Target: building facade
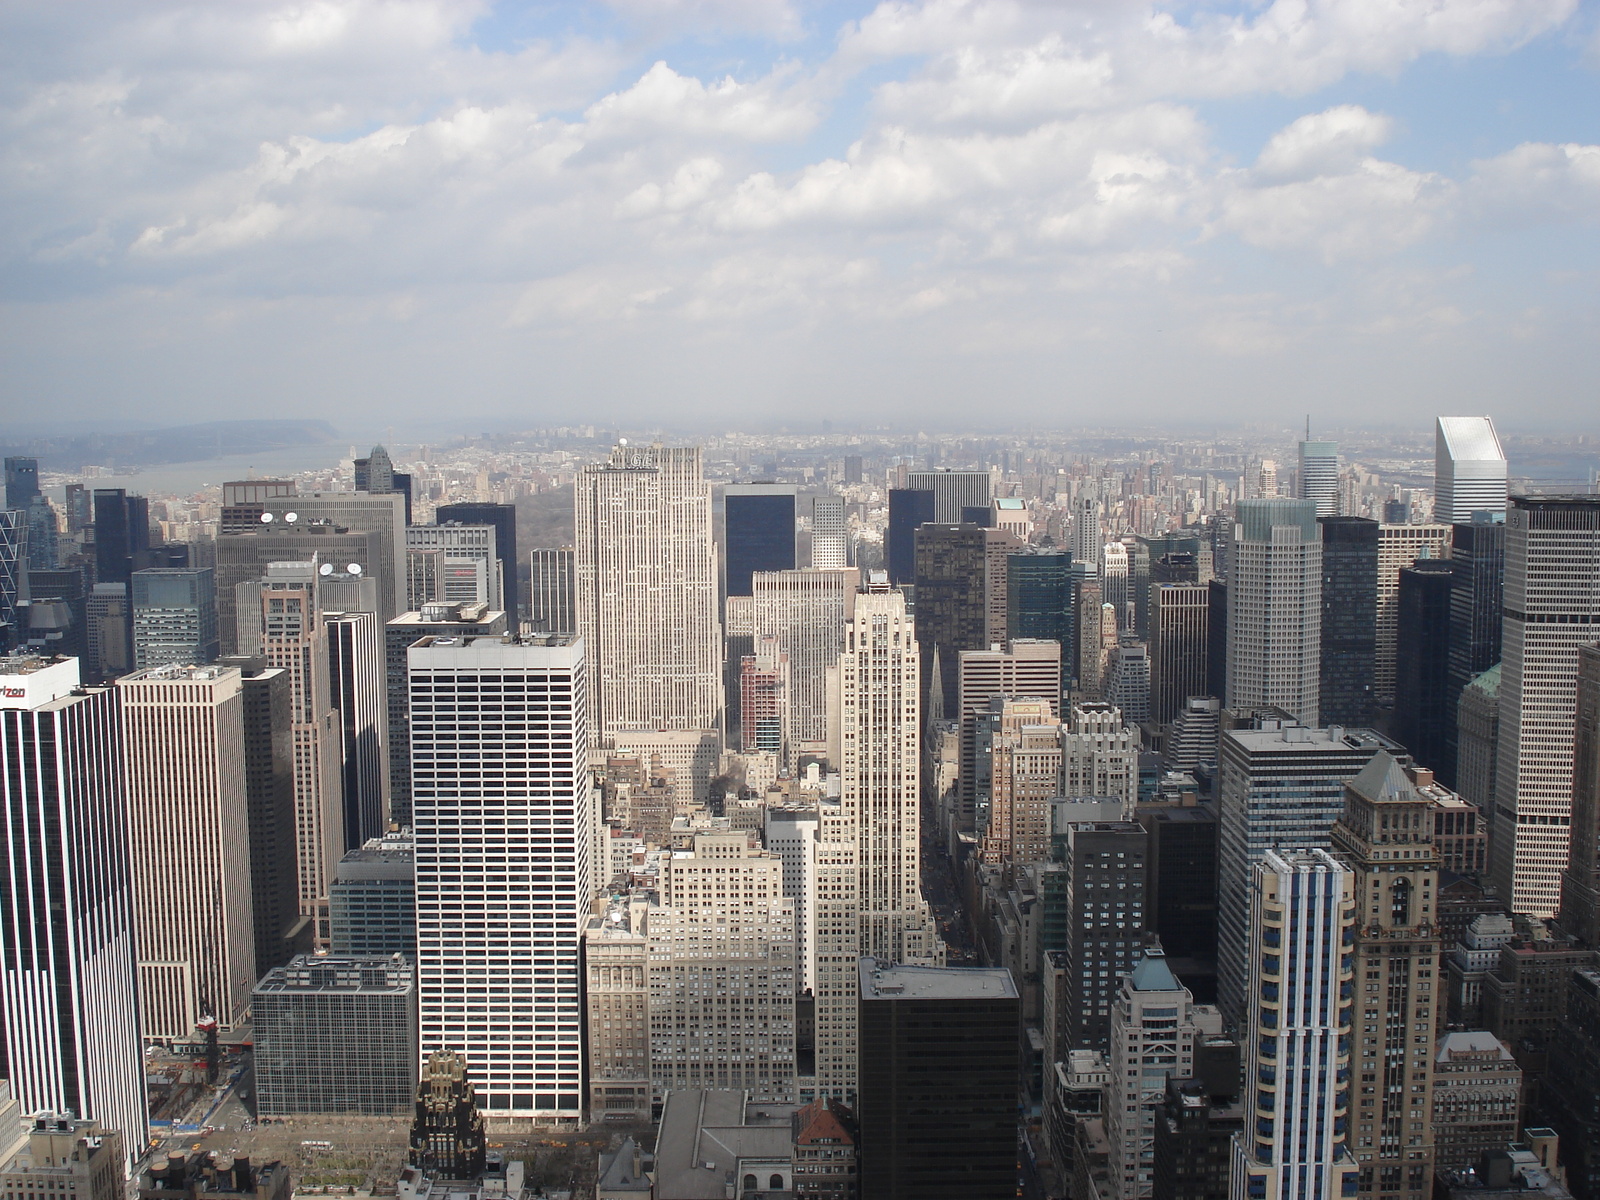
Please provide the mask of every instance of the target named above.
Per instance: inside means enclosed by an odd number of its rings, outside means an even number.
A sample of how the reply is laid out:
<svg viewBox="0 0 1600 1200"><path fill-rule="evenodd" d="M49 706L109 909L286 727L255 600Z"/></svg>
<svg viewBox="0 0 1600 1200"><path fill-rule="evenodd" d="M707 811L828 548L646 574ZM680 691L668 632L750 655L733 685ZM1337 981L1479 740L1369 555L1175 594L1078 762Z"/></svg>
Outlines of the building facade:
<svg viewBox="0 0 1600 1200"><path fill-rule="evenodd" d="M1285 709L1309 727L1317 725L1320 699L1320 670L1322 545L1315 504L1306 500L1246 500L1239 503L1229 561L1227 629L1227 707L1272 705Z"/></svg>
<svg viewBox="0 0 1600 1200"><path fill-rule="evenodd" d="M213 568L207 567L191 568L150 568L133 572L131 579L133 666L136 670L167 665L204 665L214 661L220 653Z"/></svg>
<svg viewBox="0 0 1600 1200"><path fill-rule="evenodd" d="M1485 417L1438 417L1436 428L1436 446L1434 520L1446 523L1471 523L1478 512L1504 513L1507 507L1508 479L1507 460L1491 418Z"/></svg>

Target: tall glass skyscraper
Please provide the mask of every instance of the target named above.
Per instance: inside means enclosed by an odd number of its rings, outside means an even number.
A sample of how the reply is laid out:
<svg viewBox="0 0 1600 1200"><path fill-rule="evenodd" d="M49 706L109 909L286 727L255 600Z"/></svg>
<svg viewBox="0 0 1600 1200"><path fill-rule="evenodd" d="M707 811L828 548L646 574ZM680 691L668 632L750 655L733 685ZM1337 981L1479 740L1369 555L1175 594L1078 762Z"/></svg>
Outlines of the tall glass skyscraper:
<svg viewBox="0 0 1600 1200"><path fill-rule="evenodd" d="M793 486L768 483L730 484L724 490L724 535L726 574L725 595L747 596L752 594L751 574L758 571L794 570L796 566L796 491Z"/></svg>
<svg viewBox="0 0 1600 1200"><path fill-rule="evenodd" d="M1322 571L1319 702L1322 723L1368 726L1374 719L1374 690L1379 523L1370 519L1350 516L1319 517L1322 540Z"/></svg>

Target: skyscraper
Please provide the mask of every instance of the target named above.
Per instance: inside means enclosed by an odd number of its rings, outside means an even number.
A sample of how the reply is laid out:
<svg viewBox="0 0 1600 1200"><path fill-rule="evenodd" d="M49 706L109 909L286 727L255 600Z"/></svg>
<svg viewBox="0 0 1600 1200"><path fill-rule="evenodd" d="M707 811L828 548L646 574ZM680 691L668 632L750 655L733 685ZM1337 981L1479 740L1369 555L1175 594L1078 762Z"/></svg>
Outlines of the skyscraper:
<svg viewBox="0 0 1600 1200"><path fill-rule="evenodd" d="M904 963L941 963L944 951L920 887L920 709L918 651L903 595L889 589L882 573L876 573L856 599L837 673L840 738L840 801L821 809L817 851L817 1059L819 1092L848 1100L855 1095L857 983L855 961L864 954Z"/></svg>
<svg viewBox="0 0 1600 1200"><path fill-rule="evenodd" d="M1099 574L1100 556L1104 543L1101 531L1099 497L1091 491L1085 491L1074 497L1071 503L1071 550L1074 560L1082 573Z"/></svg>
<svg viewBox="0 0 1600 1200"><path fill-rule="evenodd" d="M408 650L413 770L413 813L418 931L417 970L422 1052L454 1048L472 1065L483 1109L498 1117L577 1118L584 1102L578 943L591 894L587 687L583 646L571 633L521 637L425 637Z"/></svg>
<svg viewBox="0 0 1600 1200"><path fill-rule="evenodd" d="M1560 908L1562 926L1587 947L1600 949L1600 644L1580 647L1576 700L1570 855L1562 880Z"/></svg>
<svg viewBox="0 0 1600 1200"><path fill-rule="evenodd" d="M129 584L133 570L148 564L140 560L150 546L148 501L144 496L129 496L123 488L111 489L96 489L93 494L95 535L96 582Z"/></svg>
<svg viewBox="0 0 1600 1200"><path fill-rule="evenodd" d="M1394 705L1399 603L1399 572L1421 559L1449 559L1451 526L1441 525L1380 524L1378 542L1374 668L1374 696L1380 708Z"/></svg>
<svg viewBox="0 0 1600 1200"><path fill-rule="evenodd" d="M712 534L710 486L703 479L698 448L637 447L618 444L607 462L586 466L577 477L575 561L577 623L588 658L594 734L617 730L720 729L722 715L721 642L717 611L717 556Z"/></svg>
<svg viewBox="0 0 1600 1200"><path fill-rule="evenodd" d="M220 663L240 670L249 857L256 977L311 949L313 928L310 918L301 918L298 899L298 874L295 860L296 826L291 686L287 671L267 665L264 657L233 656Z"/></svg>
<svg viewBox="0 0 1600 1200"><path fill-rule="evenodd" d="M984 649L1005 639L1007 620L1007 565L1010 554L1022 545L1011 533L970 524L938 524L920 526L916 534L916 605L924 681L930 677L935 647L947 671L962 650ZM958 702L957 681L953 673L945 674L943 681L945 711L953 713Z"/></svg>
<svg viewBox="0 0 1600 1200"><path fill-rule="evenodd" d="M240 587L240 593L255 593L248 614L256 623L255 630L244 629L246 614L241 612L241 642L264 657L268 665L285 669L289 680L295 792L296 848L300 912L318 921L317 943L325 943L325 913L328 879L344 848L340 739L336 712L330 703L328 639L317 592L318 566L317 562L269 563L266 577L253 587Z"/></svg>
<svg viewBox="0 0 1600 1200"><path fill-rule="evenodd" d="M741 750L746 753L761 752L774 754L779 762L786 764L790 761L788 682L789 678L789 662L776 637L767 636L754 643L754 653L742 657L740 680Z"/></svg>
<svg viewBox="0 0 1600 1200"><path fill-rule="evenodd" d="M354 491L381 494L397 493L404 497L404 516L407 526L412 522L413 480L411 474L394 471L393 460L384 446L374 446L368 457L353 459Z"/></svg>
<svg viewBox="0 0 1600 1200"><path fill-rule="evenodd" d="M1507 507L1508 470L1506 458L1491 418L1485 417L1441 417L1437 419L1434 520L1443 523L1471 523L1475 512L1504 513Z"/></svg>
<svg viewBox="0 0 1600 1200"><path fill-rule="evenodd" d="M1445 760L1450 751L1447 735L1452 709L1448 692L1450 613L1454 565L1448 560L1423 560L1400 571L1397 631L1396 699L1392 727L1393 735L1406 746L1417 763L1426 766Z"/></svg>
<svg viewBox="0 0 1600 1200"><path fill-rule="evenodd" d="M1049 704L1052 717L1058 715L1061 690L1059 646L1051 642L1021 639L1007 644L1004 649L962 650L959 655L957 686L958 704L954 712L961 722L961 822L964 829L972 829L977 791L977 728L982 715L989 710L991 699L998 696L1043 698Z"/></svg>
<svg viewBox="0 0 1600 1200"><path fill-rule="evenodd" d="M840 571L801 569L791 571L757 572L752 575L753 646L765 638L775 638L779 649L788 657L788 683L789 741L793 751L821 752L828 738L828 673L835 668L844 649L846 625L854 611L858 577L854 568Z"/></svg>
<svg viewBox="0 0 1600 1200"><path fill-rule="evenodd" d="M34 499L41 495L38 480L38 458L18 456L9 456L4 459L5 482L5 509L27 511Z"/></svg>
<svg viewBox="0 0 1600 1200"><path fill-rule="evenodd" d="M205 665L215 660L220 653L213 568L150 568L132 573L132 619L133 665L135 670L168 665Z"/></svg>
<svg viewBox="0 0 1600 1200"><path fill-rule="evenodd" d="M381 836L387 826L388 769L385 666L386 656L378 620L371 612L327 612L322 615L328 642L329 692L335 711L340 754L343 842L341 850L353 850L371 838Z"/></svg>
<svg viewBox="0 0 1600 1200"><path fill-rule="evenodd" d="M504 577L505 563L497 548L497 531L493 525L443 522L430 526L408 526L405 532L407 579L405 610L416 611L426 603L487 603L491 608L509 610L514 607L506 593L515 591L514 563L511 577Z"/></svg>
<svg viewBox="0 0 1600 1200"><path fill-rule="evenodd" d="M1129 556L1127 547L1121 541L1110 541L1103 546L1100 553L1103 602L1112 606L1116 613L1118 632L1127 631L1133 628L1134 617L1132 599Z"/></svg>
<svg viewBox="0 0 1600 1200"><path fill-rule="evenodd" d="M1055 832L1063 844L1067 883L1066 906L1066 1000L1063 1025L1067 1048L1109 1052L1113 1009L1120 991L1120 981L1140 959L1145 927L1147 833L1143 826L1133 821L1073 821Z"/></svg>
<svg viewBox="0 0 1600 1200"><path fill-rule="evenodd" d="M658 1094L690 1088L737 1088L759 1100L786 1102L794 1098L796 954L794 902L783 895L782 861L777 854L753 848L746 832L696 834L688 853L675 853L663 864L661 906L645 911L649 953L651 1079Z"/></svg>
<svg viewBox="0 0 1600 1200"><path fill-rule="evenodd" d="M1499 741L1490 873L1498 894L1517 912L1549 917L1558 905L1560 872L1568 857L1573 780L1574 717L1579 646L1593 642L1600 613L1600 496L1512 497L1507 515L1502 669L1498 695Z"/></svg>
<svg viewBox="0 0 1600 1200"><path fill-rule="evenodd" d="M1331 1200L1355 1194L1351 1178L1358 1169L1349 1147L1351 994L1355 987L1349 950L1356 921L1354 875L1323 849L1270 851L1253 868L1250 880L1249 994L1253 1000L1242 1029L1247 1029L1246 1128L1235 1140L1230 1194L1272 1200ZM1425 1056L1431 1047L1431 1036L1419 1048Z"/></svg>
<svg viewBox="0 0 1600 1200"><path fill-rule="evenodd" d="M437 506L434 519L439 525L457 522L463 525L489 525L495 529L495 553L498 560L503 595L501 606L508 612L510 622L515 625L523 608L519 569L516 509L514 504L480 502L460 502ZM571 630L571 625L558 627Z"/></svg>
<svg viewBox="0 0 1600 1200"><path fill-rule="evenodd" d="M1447 786L1457 786L1456 762L1459 751L1458 708L1462 693L1475 677L1500 662L1505 552L1505 528L1503 514L1496 520L1453 525L1451 533L1452 583L1447 708L1447 754L1435 773Z"/></svg>
<svg viewBox="0 0 1600 1200"><path fill-rule="evenodd" d="M256 975L249 839L239 835L249 827L244 736L243 678L231 667L174 665L138 671L118 681L132 866L134 931L137 939L143 1036L158 1042L190 1041L202 1016L211 1015L228 1029L243 1019ZM175 861L176 846L189 850Z"/></svg>
<svg viewBox="0 0 1600 1200"><path fill-rule="evenodd" d="M1351 1144L1359 1164L1362 1190L1392 1192L1405 1200L1426 1200L1432 1190L1432 1068L1434 1055L1431 1038L1417 1045L1413 1030L1433 1028L1439 1020L1438 963L1442 947L1434 902L1440 860L1434 842L1434 807L1455 796L1435 783L1430 770L1404 767L1389 753L1381 752L1345 788L1345 809L1332 833L1333 850L1354 873L1355 971L1351 1071L1360 1070L1363 1098L1375 1086L1377 1105L1351 1105Z"/></svg>
<svg viewBox="0 0 1600 1200"><path fill-rule="evenodd" d="M1008 969L934 968L863 958L859 964L859 1020L862 1033L860 1063L861 1195L876 1200L1000 1200L1016 1195L1016 1119L1020 997Z"/></svg>
<svg viewBox="0 0 1600 1200"><path fill-rule="evenodd" d="M0 1002L7 1016L0 1028L12 1092L24 1112L71 1112L122 1132L128 1158L141 1154L147 1134L144 1071L137 992L127 825L120 766L121 740L114 692L80 687L76 660L0 659L0 822L5 834L0 880L10 901L0 911L0 950L12 968L0 973Z"/></svg>
<svg viewBox="0 0 1600 1200"><path fill-rule="evenodd" d="M1283 708L1307 725L1316 726L1319 712L1322 543L1314 505L1310 500L1240 500L1228 575L1227 704L1231 708L1271 705Z"/></svg>
<svg viewBox="0 0 1600 1200"><path fill-rule="evenodd" d="M27 531L26 514L21 510L0 510L0 651L8 651L19 632L19 606L28 599Z"/></svg>
<svg viewBox="0 0 1600 1200"><path fill-rule="evenodd" d="M751 596L751 577L754 572L793 570L796 566L796 490L793 486L771 483L729 484L724 489L725 596Z"/></svg>
<svg viewBox="0 0 1600 1200"><path fill-rule="evenodd" d="M1007 555L1007 637L1055 640L1063 649L1063 674L1070 677L1074 624L1072 556L1070 552L1030 548Z"/></svg>
<svg viewBox="0 0 1600 1200"><path fill-rule="evenodd" d="M1322 540L1322 572L1319 701L1319 718L1325 724L1370 725L1375 713L1375 694L1378 547L1379 523L1370 519L1351 516L1318 517Z"/></svg>
<svg viewBox="0 0 1600 1200"><path fill-rule="evenodd" d="M1151 686L1150 720L1159 724L1169 723L1182 711L1188 698L1207 695L1207 674L1210 590L1208 584L1186 583L1159 583L1152 585L1149 622Z"/></svg>
<svg viewBox="0 0 1600 1200"><path fill-rule="evenodd" d="M1254 728L1235 728L1222 733L1218 782L1218 1003L1225 1015L1237 1020L1246 1015L1249 932L1249 882L1251 869L1270 850L1328 848L1331 827L1344 809L1343 783L1357 775L1380 749L1403 754L1400 746L1369 730L1310 729L1274 718L1261 718Z"/></svg>
<svg viewBox="0 0 1600 1200"><path fill-rule="evenodd" d="M908 488L932 492L934 496L934 514L931 520L943 524L953 524L963 522L963 508L989 508L992 500L992 478L988 471L962 471L940 470L925 472L911 472L908 477Z"/></svg>
<svg viewBox="0 0 1600 1200"><path fill-rule="evenodd" d="M1299 443L1299 499L1312 501L1315 505L1315 516L1333 516L1338 514L1339 447L1337 442L1304 440Z"/></svg>
<svg viewBox="0 0 1600 1200"><path fill-rule="evenodd" d="M331 545L319 560L334 564L336 571L373 577L378 583L378 617L384 622L405 611L406 545L405 497L398 493L312 493L268 496L261 500L262 516L259 523L264 526L366 532L370 535L370 558L359 562L361 572L348 572L348 561L335 558ZM225 585L220 570L223 559L219 543L219 590Z"/></svg>
<svg viewBox="0 0 1600 1200"><path fill-rule="evenodd" d="M1111 1021L1110 1086L1106 1101L1106 1127L1111 1146L1111 1178L1118 1200L1149 1200L1154 1194L1155 1126L1170 1079L1192 1078L1196 1071L1196 1050L1203 1037L1222 1034L1222 1020L1215 1007L1196 1005L1192 993L1178 981L1161 950L1147 948L1131 972L1124 977Z"/></svg>
<svg viewBox="0 0 1600 1200"><path fill-rule="evenodd" d="M577 627L574 592L574 553L571 547L533 549L530 556L531 578L529 619L538 632L571 632Z"/></svg>
<svg viewBox="0 0 1600 1200"><path fill-rule="evenodd" d="M837 496L819 496L812 499L811 565L814 569L842 569L848 566L848 534L843 499Z"/></svg>
<svg viewBox="0 0 1600 1200"><path fill-rule="evenodd" d="M384 556L377 533L301 521L276 521L256 524L248 533L222 533L216 544L215 589L220 643L224 654L252 654L256 652L248 637L240 642L239 585L258 582L271 562L316 560L331 566L331 573L375 578ZM252 618L246 617L248 629Z"/></svg>
<svg viewBox="0 0 1600 1200"><path fill-rule="evenodd" d="M930 490L890 489L888 501L888 522L886 532L886 561L889 581L892 586L914 585L916 569L916 552L915 537L917 528L934 520L934 493Z"/></svg>

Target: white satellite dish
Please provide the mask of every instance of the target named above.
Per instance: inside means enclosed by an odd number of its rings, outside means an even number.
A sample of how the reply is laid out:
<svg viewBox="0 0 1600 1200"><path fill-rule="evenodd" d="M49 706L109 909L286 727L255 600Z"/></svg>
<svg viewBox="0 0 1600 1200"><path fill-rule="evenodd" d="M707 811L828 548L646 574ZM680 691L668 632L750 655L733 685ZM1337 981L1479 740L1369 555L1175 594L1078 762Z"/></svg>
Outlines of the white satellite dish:
<svg viewBox="0 0 1600 1200"><path fill-rule="evenodd" d="M295 523L298 519L298 513L291 511L284 514L284 519L286 523Z"/></svg>
<svg viewBox="0 0 1600 1200"><path fill-rule="evenodd" d="M329 563L322 563L319 568L319 574L323 576L327 576L332 574L334 569L333 564Z"/></svg>
<svg viewBox="0 0 1600 1200"><path fill-rule="evenodd" d="M619 446L625 446L629 443L625 437L619 437L618 442Z"/></svg>
<svg viewBox="0 0 1600 1200"><path fill-rule="evenodd" d="M265 524L271 523L275 519L273 514L269 512L263 512L260 516L260 521Z"/></svg>
<svg viewBox="0 0 1600 1200"><path fill-rule="evenodd" d="M347 565L347 572L352 575L358 576L362 573L363 569L359 563L351 563Z"/></svg>

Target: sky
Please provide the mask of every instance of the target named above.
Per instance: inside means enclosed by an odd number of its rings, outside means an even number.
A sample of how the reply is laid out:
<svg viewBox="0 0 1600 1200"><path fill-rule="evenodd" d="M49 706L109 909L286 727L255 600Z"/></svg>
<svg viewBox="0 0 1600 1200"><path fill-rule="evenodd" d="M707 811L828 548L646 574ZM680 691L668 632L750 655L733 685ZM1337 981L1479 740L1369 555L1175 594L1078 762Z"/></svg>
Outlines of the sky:
<svg viewBox="0 0 1600 1200"><path fill-rule="evenodd" d="M745 428L814 422L955 429L1316 422L1430 427L1436 413L1491 413L1506 430L1600 430L1600 5L1568 0L1279 0L1257 3L976 0L842 4L779 0L620 0L591 4L400 0L0 3L0 427L318 416L343 429L525 427L596 422Z"/></svg>

